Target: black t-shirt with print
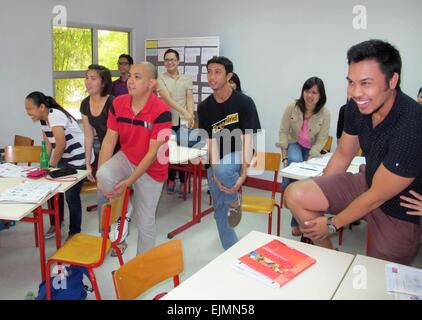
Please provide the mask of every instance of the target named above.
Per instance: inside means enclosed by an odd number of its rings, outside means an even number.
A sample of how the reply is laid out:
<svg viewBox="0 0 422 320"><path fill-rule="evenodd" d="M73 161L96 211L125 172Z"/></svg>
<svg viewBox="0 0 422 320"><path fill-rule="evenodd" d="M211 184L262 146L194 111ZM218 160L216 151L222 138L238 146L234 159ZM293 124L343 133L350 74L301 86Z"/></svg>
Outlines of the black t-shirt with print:
<svg viewBox="0 0 422 320"><path fill-rule="evenodd" d="M261 128L259 119L255 104L250 97L237 91L233 91L230 97L222 103L218 103L212 95L199 104L198 111L199 127L207 131L209 138L214 138L220 145L220 159L227 154L233 152L242 150L241 135L247 133L255 133Z"/></svg>
<svg viewBox="0 0 422 320"><path fill-rule="evenodd" d="M406 214L407 208L400 206L400 195L409 196L409 190L414 190L422 195L422 108L418 103L408 96L398 90L397 95L391 110L384 120L373 129L371 116L361 114L355 102L351 100L345 110L345 120L344 131L351 135L358 135L360 144L366 159L366 180L369 187L371 186L373 177L379 166L383 164L387 170L399 176L409 178L415 178L415 180L403 191L386 202L380 207L384 213L398 219L414 223L419 225L420 218L416 216L411 216Z"/></svg>

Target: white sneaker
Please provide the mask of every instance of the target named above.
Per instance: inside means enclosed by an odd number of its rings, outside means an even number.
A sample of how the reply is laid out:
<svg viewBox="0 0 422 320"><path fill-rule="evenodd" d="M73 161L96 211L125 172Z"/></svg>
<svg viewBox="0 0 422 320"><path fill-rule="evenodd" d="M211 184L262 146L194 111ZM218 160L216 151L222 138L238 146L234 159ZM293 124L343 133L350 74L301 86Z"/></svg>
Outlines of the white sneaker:
<svg viewBox="0 0 422 320"><path fill-rule="evenodd" d="M125 241L126 237L128 236L129 230L129 223L131 220L131 218L127 217L124 219L126 220L123 227L123 231L122 235L121 242ZM121 217L120 216L116 222L115 228L115 232L114 239L117 239L119 231L121 221Z"/></svg>

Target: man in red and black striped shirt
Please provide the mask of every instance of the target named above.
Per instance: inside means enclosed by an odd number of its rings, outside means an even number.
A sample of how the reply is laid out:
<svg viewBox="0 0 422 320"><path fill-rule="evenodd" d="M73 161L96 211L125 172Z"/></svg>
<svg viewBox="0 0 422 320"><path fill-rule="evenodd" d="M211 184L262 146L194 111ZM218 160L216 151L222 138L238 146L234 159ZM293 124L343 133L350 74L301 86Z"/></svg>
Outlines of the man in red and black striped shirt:
<svg viewBox="0 0 422 320"><path fill-rule="evenodd" d="M137 254L154 247L155 243L155 214L164 181L167 179L168 167L168 156L163 159L156 159L161 146L167 143L172 125L170 109L153 92L156 86L157 72L154 66L148 62L131 65L127 82L129 94L120 96L113 101L113 105L110 109L107 124L107 132L101 147L97 175L99 191L108 198L112 198L121 194L127 187L132 186L134 193L132 199L135 214L137 214L138 226L138 239ZM119 138L122 149L113 156L114 148Z"/></svg>

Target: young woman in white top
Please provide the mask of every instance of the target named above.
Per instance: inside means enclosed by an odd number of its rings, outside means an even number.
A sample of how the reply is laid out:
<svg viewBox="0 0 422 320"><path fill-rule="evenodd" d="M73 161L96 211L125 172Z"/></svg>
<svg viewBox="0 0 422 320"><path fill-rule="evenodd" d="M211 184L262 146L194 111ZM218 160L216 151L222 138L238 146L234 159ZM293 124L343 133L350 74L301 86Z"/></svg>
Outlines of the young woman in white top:
<svg viewBox="0 0 422 320"><path fill-rule="evenodd" d="M62 107L51 97L47 96L40 92L32 92L25 98L25 108L28 115L34 121L39 121L43 134L43 138L46 143L48 152L50 156L50 166L62 168L68 166L78 169L85 169L85 159L84 136L76 121L72 115ZM70 215L69 232L69 237L81 231L81 218L82 212L81 205L80 192L84 181L80 181L65 193ZM50 215L50 227L44 238L52 238L55 234L54 218ZM63 220L64 210L64 204L63 197L60 197L59 205L60 209L60 224Z"/></svg>

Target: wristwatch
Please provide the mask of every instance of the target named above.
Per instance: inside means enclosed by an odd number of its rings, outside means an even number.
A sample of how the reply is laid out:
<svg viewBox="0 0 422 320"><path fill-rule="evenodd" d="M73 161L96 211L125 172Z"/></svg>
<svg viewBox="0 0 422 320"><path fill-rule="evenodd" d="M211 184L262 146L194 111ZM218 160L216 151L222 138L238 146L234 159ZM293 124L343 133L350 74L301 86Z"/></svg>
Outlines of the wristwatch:
<svg viewBox="0 0 422 320"><path fill-rule="evenodd" d="M327 223L328 231L330 235L334 234L339 231L332 221L332 218L334 217L330 217L327 219Z"/></svg>

